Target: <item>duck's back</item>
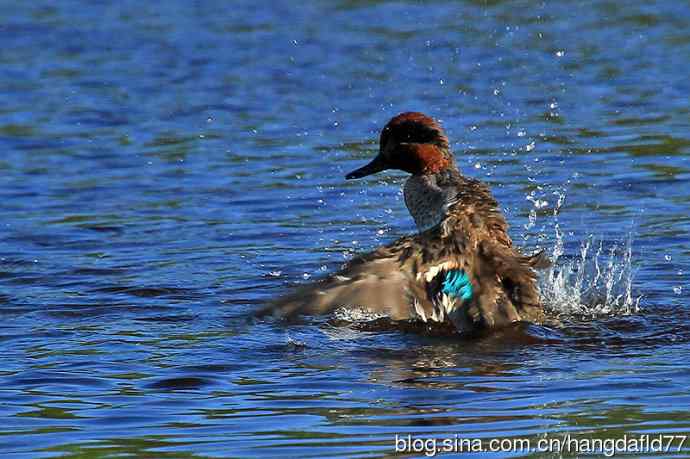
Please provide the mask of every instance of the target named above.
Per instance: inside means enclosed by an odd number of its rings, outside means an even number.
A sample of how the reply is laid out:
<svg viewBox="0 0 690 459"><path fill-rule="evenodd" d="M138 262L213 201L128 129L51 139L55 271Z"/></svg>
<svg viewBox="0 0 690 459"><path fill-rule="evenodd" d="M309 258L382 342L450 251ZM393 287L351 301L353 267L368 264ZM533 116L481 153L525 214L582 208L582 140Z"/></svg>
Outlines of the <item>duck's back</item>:
<svg viewBox="0 0 690 459"><path fill-rule="evenodd" d="M540 322L542 317L529 258L498 253L492 245L460 230L444 233L441 226L423 233L401 238L372 252L356 257L338 272L322 279L296 288L293 292L274 301L260 311L258 315L270 314L281 317L330 313L339 308L362 309L397 320L414 320L452 324L461 333L483 328L500 327L519 320ZM462 268L471 280L475 293L469 303L442 293L442 283L448 273Z"/></svg>
<svg viewBox="0 0 690 459"><path fill-rule="evenodd" d="M439 241L440 245L453 252L443 257L457 260L472 282L475 294L471 302L465 307L468 321L475 323L479 321L489 328L520 320L538 322L543 319L543 310L540 303L534 267L541 259L522 255L513 245L508 232L508 225L496 201L487 185L478 180L462 176L455 170L435 177L434 185L443 190L442 195L446 197L445 214L437 226L427 232Z"/></svg>
<svg viewBox="0 0 690 459"><path fill-rule="evenodd" d="M296 288L292 293L273 302L261 311L259 315L272 314L285 317L300 314L325 314L340 308L361 308L388 316L393 320L420 319L425 322L451 322L460 332L503 326L516 321L541 322L543 315L536 284L535 259L524 256L515 249L507 232L508 226L488 187L479 181L451 173L431 180L414 183L405 189L406 204L410 207L413 189L421 193L416 209L425 212L421 215L410 210L416 222L423 221L434 225L418 234L401 238L372 252L356 257L338 272L318 281ZM448 272L461 269L469 276L474 293L468 302L443 294L442 284ZM429 210L430 203L440 207Z"/></svg>

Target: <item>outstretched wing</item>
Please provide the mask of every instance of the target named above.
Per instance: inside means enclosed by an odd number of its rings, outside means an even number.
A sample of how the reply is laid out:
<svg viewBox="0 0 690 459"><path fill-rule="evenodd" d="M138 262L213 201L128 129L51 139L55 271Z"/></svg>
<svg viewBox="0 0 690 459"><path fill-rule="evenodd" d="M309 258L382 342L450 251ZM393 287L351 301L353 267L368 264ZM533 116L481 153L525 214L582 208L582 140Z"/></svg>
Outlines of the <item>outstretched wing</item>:
<svg viewBox="0 0 690 459"><path fill-rule="evenodd" d="M291 293L267 305L256 314L260 316L270 315L289 317L297 315L315 315L328 313L342 307L349 308L362 308L372 312L386 315L395 320L401 320L416 317L416 310L420 307L418 298L421 293L409 267L403 267L408 261L407 254L411 251L409 236L354 259L338 272L318 281L298 287Z"/></svg>

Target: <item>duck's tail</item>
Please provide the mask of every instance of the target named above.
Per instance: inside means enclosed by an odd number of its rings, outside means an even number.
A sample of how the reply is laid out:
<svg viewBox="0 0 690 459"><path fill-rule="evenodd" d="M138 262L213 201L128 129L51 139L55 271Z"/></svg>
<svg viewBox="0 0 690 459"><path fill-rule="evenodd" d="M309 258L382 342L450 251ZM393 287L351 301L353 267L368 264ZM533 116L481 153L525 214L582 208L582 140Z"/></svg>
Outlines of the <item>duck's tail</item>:
<svg viewBox="0 0 690 459"><path fill-rule="evenodd" d="M528 259L528 263L533 269L540 270L546 269L552 266L552 262L546 254L544 249L543 249L527 257Z"/></svg>

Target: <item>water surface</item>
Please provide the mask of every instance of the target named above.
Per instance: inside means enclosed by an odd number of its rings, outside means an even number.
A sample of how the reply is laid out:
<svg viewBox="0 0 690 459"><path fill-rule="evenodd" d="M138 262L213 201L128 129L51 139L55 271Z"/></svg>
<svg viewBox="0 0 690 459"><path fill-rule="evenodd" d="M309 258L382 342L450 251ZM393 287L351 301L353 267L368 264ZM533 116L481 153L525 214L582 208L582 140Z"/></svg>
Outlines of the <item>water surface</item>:
<svg viewBox="0 0 690 459"><path fill-rule="evenodd" d="M192 2L0 2L0 298L2 367L0 371L0 449L5 457L278 457L378 457L393 453L395 436L492 438L599 437L690 433L690 310L688 304L690 105L690 14L682 1L612 2L469 1L457 2L316 1L305 3L196 1ZM393 173L347 183L342 176L375 154L378 131L392 115L408 110L423 111L443 120L462 171L490 183L511 222L514 241L529 250L543 247L559 256L557 266L568 277L543 281L564 321L560 327L524 327L477 340L428 336L403 330L340 326L319 318L290 323L246 320L252 310L295 284L333 270L350 257L415 230L400 196L403 174ZM603 275L596 283L605 290L612 269L611 296L588 291L597 259ZM590 271L578 290L576 267L586 265ZM641 299L638 309L625 300L631 270L631 297ZM585 263L578 261L590 237Z"/></svg>

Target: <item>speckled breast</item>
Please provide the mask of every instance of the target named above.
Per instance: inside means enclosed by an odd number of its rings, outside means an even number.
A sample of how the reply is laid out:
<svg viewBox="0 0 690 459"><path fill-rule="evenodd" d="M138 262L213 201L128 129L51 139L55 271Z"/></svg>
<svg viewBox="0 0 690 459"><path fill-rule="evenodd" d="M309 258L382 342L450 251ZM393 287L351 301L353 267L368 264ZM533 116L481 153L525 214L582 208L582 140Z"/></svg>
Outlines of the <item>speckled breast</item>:
<svg viewBox="0 0 690 459"><path fill-rule="evenodd" d="M430 229L442 222L447 213L448 205L446 201L446 195L436 184L432 176L411 176L405 183L403 190L404 194L405 203L417 226L420 232Z"/></svg>

